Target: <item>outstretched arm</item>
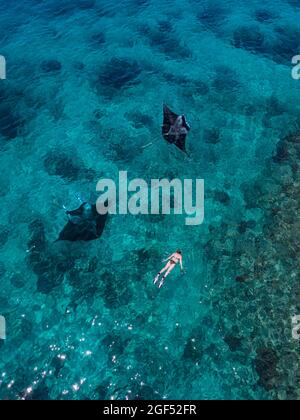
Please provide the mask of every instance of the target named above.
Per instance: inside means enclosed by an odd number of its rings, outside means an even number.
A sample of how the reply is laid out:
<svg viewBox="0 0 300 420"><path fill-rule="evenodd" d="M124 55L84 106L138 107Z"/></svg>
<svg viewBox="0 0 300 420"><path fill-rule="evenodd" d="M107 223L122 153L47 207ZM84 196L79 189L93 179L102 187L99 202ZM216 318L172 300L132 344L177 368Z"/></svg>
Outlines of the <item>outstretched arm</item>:
<svg viewBox="0 0 300 420"><path fill-rule="evenodd" d="M161 261L165 262L171 259L174 255L174 253L172 254L167 258Z"/></svg>
<svg viewBox="0 0 300 420"><path fill-rule="evenodd" d="M181 259L180 257L180 263L181 271L183 271L182 257Z"/></svg>

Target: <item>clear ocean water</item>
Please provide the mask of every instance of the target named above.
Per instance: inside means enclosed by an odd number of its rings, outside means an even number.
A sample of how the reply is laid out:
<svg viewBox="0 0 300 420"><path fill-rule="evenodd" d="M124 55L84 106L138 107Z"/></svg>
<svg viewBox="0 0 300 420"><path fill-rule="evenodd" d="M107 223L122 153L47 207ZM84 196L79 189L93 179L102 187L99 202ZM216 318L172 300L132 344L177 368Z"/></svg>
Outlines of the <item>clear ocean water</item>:
<svg viewBox="0 0 300 420"><path fill-rule="evenodd" d="M5 2L0 0L0 52L7 60L7 80L0 80L0 184L1 206L0 237L0 314L6 317L7 339L0 342L0 399L300 399L299 342L291 337L291 316L300 314L299 235L300 80L291 78L291 58L300 53L300 4L298 0L218 0L75 0L30 0ZM130 178L203 178L205 182L205 222L200 227L185 226L183 216L110 216L102 237L96 241L84 243L54 242L66 220L62 205L75 209L77 193L92 201L97 200L96 183L101 177L116 178L119 170L127 170ZM178 113L185 113L192 127L187 143L190 159L162 140L161 131L163 101ZM173 272L161 291L152 285L153 278L162 265L161 259L178 248L182 248L186 273Z"/></svg>

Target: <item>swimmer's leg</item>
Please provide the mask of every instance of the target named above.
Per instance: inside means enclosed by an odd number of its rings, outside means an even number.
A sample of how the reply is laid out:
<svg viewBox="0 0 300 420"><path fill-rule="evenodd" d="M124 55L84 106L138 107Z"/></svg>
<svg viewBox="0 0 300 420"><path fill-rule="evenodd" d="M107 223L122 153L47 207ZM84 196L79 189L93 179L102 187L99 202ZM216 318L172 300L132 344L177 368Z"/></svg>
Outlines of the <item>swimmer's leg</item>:
<svg viewBox="0 0 300 420"><path fill-rule="evenodd" d="M156 284L159 279L160 275L166 271L166 269L167 271L170 265L170 262L168 262L164 268L158 273L154 280L154 284Z"/></svg>
<svg viewBox="0 0 300 420"><path fill-rule="evenodd" d="M175 266L175 264L170 264L165 275L161 278L161 280L159 284L159 288L161 288L163 285L166 278L174 268Z"/></svg>
<svg viewBox="0 0 300 420"><path fill-rule="evenodd" d="M159 279L160 273L158 273L155 278L153 282L155 285Z"/></svg>

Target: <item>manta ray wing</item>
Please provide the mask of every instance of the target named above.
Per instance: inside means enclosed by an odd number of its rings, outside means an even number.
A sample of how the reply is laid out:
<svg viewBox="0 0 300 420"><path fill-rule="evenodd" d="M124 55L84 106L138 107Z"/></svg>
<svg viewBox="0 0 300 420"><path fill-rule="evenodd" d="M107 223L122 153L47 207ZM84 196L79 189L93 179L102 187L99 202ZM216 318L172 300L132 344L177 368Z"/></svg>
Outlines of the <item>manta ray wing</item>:
<svg viewBox="0 0 300 420"><path fill-rule="evenodd" d="M185 153L187 153L186 148L186 139L187 133L190 129L189 125L186 122L185 117L183 126L186 130L186 133L181 133L176 135L175 131L171 130L173 126L174 126L179 115L170 110L170 109L167 105L163 105L163 121L162 132L164 139L170 143L175 144L179 149Z"/></svg>
<svg viewBox="0 0 300 420"><path fill-rule="evenodd" d="M175 140L175 145L181 150L185 153L187 153L186 148L186 138L187 134L180 134L179 138Z"/></svg>
<svg viewBox="0 0 300 420"><path fill-rule="evenodd" d="M84 213L84 203L77 209L72 211L66 212L71 218L62 230L59 235L57 241L88 241L98 239L102 235L106 222L107 214L103 215L98 214L95 204L91 208L91 213L88 218Z"/></svg>
<svg viewBox="0 0 300 420"><path fill-rule="evenodd" d="M163 121L162 132L163 136L168 142L173 143L175 142L175 136L171 135L168 134L170 130L170 129L175 123L179 115L176 114L170 110L167 105L163 105Z"/></svg>

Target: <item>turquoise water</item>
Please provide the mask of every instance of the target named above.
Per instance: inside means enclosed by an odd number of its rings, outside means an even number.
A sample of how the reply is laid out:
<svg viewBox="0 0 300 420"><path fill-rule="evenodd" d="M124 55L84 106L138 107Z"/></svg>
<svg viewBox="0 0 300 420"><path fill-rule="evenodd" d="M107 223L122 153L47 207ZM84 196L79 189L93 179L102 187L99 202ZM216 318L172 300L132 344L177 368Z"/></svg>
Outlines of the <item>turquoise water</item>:
<svg viewBox="0 0 300 420"><path fill-rule="evenodd" d="M291 78L291 58L300 52L300 10L298 1L288 0L245 1L177 0L126 0L118 2L95 0L25 0L0 3L0 53L7 59L7 80L0 80L1 217L0 230L0 314L6 317L8 338L0 343L0 399L299 399L299 343L291 336L291 317L299 312L299 198L300 82ZM127 170L130 178L203 178L205 182L205 223L197 227L185 226L183 216L111 216L101 239L86 243L54 243L66 220L62 206L75 209L77 193L92 201L97 200L96 183L102 177L116 179L119 170ZM176 112L185 113L192 127L187 144L191 157L186 158L161 138L162 102L168 103ZM152 285L153 277L161 267L161 259L178 248L182 248L186 273L173 272L161 291Z"/></svg>

